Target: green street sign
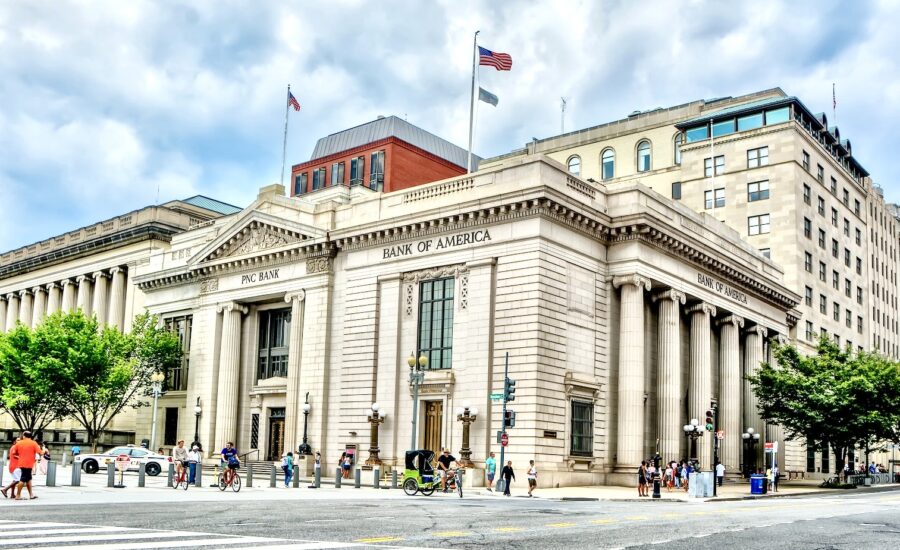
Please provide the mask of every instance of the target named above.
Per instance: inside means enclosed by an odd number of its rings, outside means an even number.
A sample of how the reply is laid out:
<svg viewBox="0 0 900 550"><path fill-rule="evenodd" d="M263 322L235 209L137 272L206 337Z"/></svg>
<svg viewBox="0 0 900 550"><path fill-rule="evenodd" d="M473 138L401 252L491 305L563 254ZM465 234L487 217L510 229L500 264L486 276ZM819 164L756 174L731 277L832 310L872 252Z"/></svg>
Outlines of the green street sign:
<svg viewBox="0 0 900 550"><path fill-rule="evenodd" d="M495 402L500 401L502 401L503 397L503 393L501 392L495 392L490 394L490 399Z"/></svg>

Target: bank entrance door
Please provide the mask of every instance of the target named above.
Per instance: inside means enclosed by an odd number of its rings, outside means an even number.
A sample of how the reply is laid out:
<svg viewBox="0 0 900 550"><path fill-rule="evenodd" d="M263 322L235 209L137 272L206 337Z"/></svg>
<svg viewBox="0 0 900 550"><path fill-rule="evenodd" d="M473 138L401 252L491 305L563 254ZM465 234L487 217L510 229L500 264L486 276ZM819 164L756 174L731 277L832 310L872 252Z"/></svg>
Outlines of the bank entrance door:
<svg viewBox="0 0 900 550"><path fill-rule="evenodd" d="M270 408L269 424L267 460L272 461L280 460L284 450L285 408Z"/></svg>
<svg viewBox="0 0 900 550"><path fill-rule="evenodd" d="M440 455L442 448L443 406L443 401L425 401L425 413L424 449L434 451L436 459Z"/></svg>

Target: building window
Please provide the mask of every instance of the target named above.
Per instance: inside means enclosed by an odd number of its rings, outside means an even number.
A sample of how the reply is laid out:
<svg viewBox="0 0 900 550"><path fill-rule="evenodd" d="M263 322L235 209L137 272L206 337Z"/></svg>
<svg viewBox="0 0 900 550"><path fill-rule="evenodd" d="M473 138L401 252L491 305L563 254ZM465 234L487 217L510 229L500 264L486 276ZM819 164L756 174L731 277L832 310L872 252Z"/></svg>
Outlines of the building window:
<svg viewBox="0 0 900 550"><path fill-rule="evenodd" d="M843 204L847 207L849 207L849 192L847 188L843 188L842 193L842 200Z"/></svg>
<svg viewBox="0 0 900 550"><path fill-rule="evenodd" d="M804 150L803 152L802 150L802 164L803 168L807 171L809 171L810 167L810 157L809 153Z"/></svg>
<svg viewBox="0 0 900 550"><path fill-rule="evenodd" d="M313 171L313 180L312 187L313 191L325 188L326 180L326 169L323 167Z"/></svg>
<svg viewBox="0 0 900 550"><path fill-rule="evenodd" d="M813 324L811 321L806 321L806 340L809 341L814 341L815 339Z"/></svg>
<svg viewBox="0 0 900 550"><path fill-rule="evenodd" d="M852 330L852 320L853 316L851 311L847 308L845 311L845 324L847 328L851 328ZM848 343L849 345L849 340Z"/></svg>
<svg viewBox="0 0 900 550"><path fill-rule="evenodd" d="M715 175L721 175L724 171L724 155L719 155L714 158L715 164ZM704 161L704 173L705 177L713 177L713 158L705 158Z"/></svg>
<svg viewBox="0 0 900 550"><path fill-rule="evenodd" d="M859 228L855 228L855 241L857 246L861 246L861 231Z"/></svg>
<svg viewBox="0 0 900 550"><path fill-rule="evenodd" d="M821 473L830 473L830 465L829 446L827 442L823 443L822 459L822 463L821 461L822 466Z"/></svg>
<svg viewBox="0 0 900 550"><path fill-rule="evenodd" d="M811 446L810 441L807 441L807 447L806 468L806 472L815 473L815 461L816 457L814 448Z"/></svg>
<svg viewBox="0 0 900 550"><path fill-rule="evenodd" d="M824 294L820 294L819 305L819 310L821 314L827 314L827 298Z"/></svg>
<svg viewBox="0 0 900 550"><path fill-rule="evenodd" d="M839 254L839 244L837 240L836 239L832 239L831 244L831 251L832 255L834 258L838 258Z"/></svg>
<svg viewBox="0 0 900 550"><path fill-rule="evenodd" d="M305 172L299 174L295 176L294 187L294 195L300 195L307 192L308 174Z"/></svg>
<svg viewBox="0 0 900 550"><path fill-rule="evenodd" d="M840 320L841 309L840 305L836 302L834 302L833 305L833 320L837 322L841 321Z"/></svg>
<svg viewBox="0 0 900 550"><path fill-rule="evenodd" d="M374 190L378 190L383 188L384 178L384 169L385 151L378 151L371 154L370 171L369 187Z"/></svg>
<svg viewBox="0 0 900 550"><path fill-rule="evenodd" d="M845 266L849 268L851 265L851 253L849 249L845 248L844 251L844 260Z"/></svg>
<svg viewBox="0 0 900 550"><path fill-rule="evenodd" d="M350 184L351 186L364 184L364 170L365 158L361 156L351 159L350 176Z"/></svg>
<svg viewBox="0 0 900 550"><path fill-rule="evenodd" d="M725 188L720 188L713 191L704 191L704 205L705 209L721 208L725 206Z"/></svg>
<svg viewBox="0 0 900 550"><path fill-rule="evenodd" d="M770 229L770 214L761 214L763 215L751 216L748 219L748 232L750 236L769 233Z"/></svg>
<svg viewBox="0 0 900 550"><path fill-rule="evenodd" d="M837 181L834 177L830 177L830 189L833 194L836 195L837 187Z"/></svg>
<svg viewBox="0 0 900 550"><path fill-rule="evenodd" d="M688 129L686 132L686 139L687 143L708 139L709 135L709 126L705 124L704 125Z"/></svg>
<svg viewBox="0 0 900 550"><path fill-rule="evenodd" d="M852 297L852 284L850 280L851 279L845 279L845 296L849 298Z"/></svg>
<svg viewBox="0 0 900 550"><path fill-rule="evenodd" d="M863 291L862 287L857 286L856 291L856 300L859 305L862 305L863 301Z"/></svg>
<svg viewBox="0 0 900 550"><path fill-rule="evenodd" d="M567 164L569 172L574 175L580 176L581 170L581 160L579 156L576 155L569 158Z"/></svg>
<svg viewBox="0 0 900 550"><path fill-rule="evenodd" d="M813 290L810 286L805 286L805 302L806 306L811 307L812 307L813 294Z"/></svg>
<svg viewBox="0 0 900 550"><path fill-rule="evenodd" d="M840 276L838 271L833 269L832 274L832 286L834 290L840 290Z"/></svg>
<svg viewBox="0 0 900 550"><path fill-rule="evenodd" d="M820 261L819 264L819 277L820 281L825 282L827 281L827 268L825 263Z"/></svg>
<svg viewBox="0 0 900 550"><path fill-rule="evenodd" d="M762 200L769 199L769 182L767 181L748 183L748 202L752 202Z"/></svg>
<svg viewBox="0 0 900 550"><path fill-rule="evenodd" d="M771 259L771 249L769 248L762 248L761 250L760 248L760 252L766 259Z"/></svg>
<svg viewBox="0 0 900 550"><path fill-rule="evenodd" d="M824 184L824 169L822 165L817 165L817 178L818 182Z"/></svg>
<svg viewBox="0 0 900 550"><path fill-rule="evenodd" d="M180 364L168 371L166 381L166 391L186 391L188 379L190 356L192 329L192 315L173 317L164 319L164 325L167 330L176 334L181 344L182 354Z"/></svg>
<svg viewBox="0 0 900 550"><path fill-rule="evenodd" d="M712 133L713 137L724 136L735 132L735 119L730 119L728 120L716 122L712 124Z"/></svg>
<svg viewBox="0 0 900 550"><path fill-rule="evenodd" d="M681 183L679 182L675 182L673 183L672 184L672 199L676 200L680 200L682 198L681 195Z"/></svg>
<svg viewBox="0 0 900 550"><path fill-rule="evenodd" d="M818 214L824 217L825 213L825 199L820 196L818 197L817 198L817 208Z"/></svg>
<svg viewBox="0 0 900 550"><path fill-rule="evenodd" d="M861 207L859 199L855 199L854 202L854 211L857 216L861 215L860 214L860 209Z"/></svg>
<svg viewBox="0 0 900 550"><path fill-rule="evenodd" d="M831 211L831 222L834 227L838 227L838 212L836 208L832 208Z"/></svg>
<svg viewBox="0 0 900 550"><path fill-rule="evenodd" d="M747 168L755 168L768 165L768 147L760 147L762 148L750 149L747 152Z"/></svg>
<svg viewBox="0 0 900 550"><path fill-rule="evenodd" d="M592 456L593 448L593 404L590 402L573 400L572 405L571 428L572 437L571 441L570 454L578 456Z"/></svg>
<svg viewBox="0 0 900 550"><path fill-rule="evenodd" d="M332 164L331 182L332 186L338 185L342 185L344 182L345 164L346 163L342 162Z"/></svg>
<svg viewBox="0 0 900 550"><path fill-rule="evenodd" d="M862 274L862 262L861 258L857 257L856 260L856 273L860 275Z"/></svg>
<svg viewBox="0 0 900 550"><path fill-rule="evenodd" d="M674 161L675 165L681 165L681 149L683 142L684 138L683 134L679 132L674 139Z"/></svg>
<svg viewBox="0 0 900 550"><path fill-rule="evenodd" d="M803 200L805 204L810 205L811 203L811 189L808 184L803 183Z"/></svg>
<svg viewBox="0 0 900 550"><path fill-rule="evenodd" d="M804 261L804 266L806 271L810 273L812 272L812 254L808 252L805 252Z"/></svg>
<svg viewBox="0 0 900 550"><path fill-rule="evenodd" d="M850 223L848 219L844 217L843 224L843 232L846 237L850 237Z"/></svg>
<svg viewBox="0 0 900 550"><path fill-rule="evenodd" d="M280 309L259 312L258 364L257 373L257 379L262 380L275 377L287 377L289 335L290 331L290 308Z"/></svg>
<svg viewBox="0 0 900 550"><path fill-rule="evenodd" d="M804 235L807 239L811 239L811 231L812 223L810 219L806 218L804 218L803 227L803 231Z"/></svg>
<svg viewBox="0 0 900 550"><path fill-rule="evenodd" d="M826 238L825 231L819 228L818 233L818 244L820 248L824 249L826 245L825 244Z"/></svg>
<svg viewBox="0 0 900 550"><path fill-rule="evenodd" d="M737 118L737 127L738 131L744 131L761 127L763 126L763 115L762 112Z"/></svg>
<svg viewBox="0 0 900 550"><path fill-rule="evenodd" d="M452 367L453 320L454 302L454 277L435 280L425 281L420 284L418 341L420 350L429 358L428 369L448 369Z"/></svg>
<svg viewBox="0 0 900 550"><path fill-rule="evenodd" d="M645 172L650 170L651 166L651 146L649 141L643 140L637 145L637 172Z"/></svg>
<svg viewBox="0 0 900 550"><path fill-rule="evenodd" d="M615 153L613 149L607 149L602 152L601 156L602 180L608 180L613 178L615 173Z"/></svg>
<svg viewBox="0 0 900 550"><path fill-rule="evenodd" d="M864 333L863 332L863 317L861 316L857 316L857 332L860 334Z"/></svg>

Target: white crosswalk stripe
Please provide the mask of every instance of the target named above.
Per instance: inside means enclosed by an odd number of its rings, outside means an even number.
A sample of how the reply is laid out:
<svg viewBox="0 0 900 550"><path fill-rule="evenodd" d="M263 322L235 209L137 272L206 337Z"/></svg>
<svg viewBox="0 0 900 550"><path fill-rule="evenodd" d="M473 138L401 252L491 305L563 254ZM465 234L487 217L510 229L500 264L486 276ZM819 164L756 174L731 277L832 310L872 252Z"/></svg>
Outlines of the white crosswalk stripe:
<svg viewBox="0 0 900 550"><path fill-rule="evenodd" d="M0 520L0 550L11 548L32 548L36 550L143 550L172 548L228 546L229 550L307 550L363 547L367 545L353 543L282 539L254 536L227 535L175 530L157 530L120 527L84 525L48 522L27 522L12 520Z"/></svg>

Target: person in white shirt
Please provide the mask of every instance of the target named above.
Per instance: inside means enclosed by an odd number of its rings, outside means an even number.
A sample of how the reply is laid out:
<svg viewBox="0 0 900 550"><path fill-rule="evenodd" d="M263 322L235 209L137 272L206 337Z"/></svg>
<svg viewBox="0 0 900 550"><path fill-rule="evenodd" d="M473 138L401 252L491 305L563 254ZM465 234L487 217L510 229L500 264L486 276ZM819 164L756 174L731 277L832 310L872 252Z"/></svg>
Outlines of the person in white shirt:
<svg viewBox="0 0 900 550"><path fill-rule="evenodd" d="M719 487L723 486L723 482L725 474L725 467L723 463L720 462L716 464L715 472L716 470L716 475Z"/></svg>
<svg viewBox="0 0 900 550"><path fill-rule="evenodd" d="M530 467L527 473L528 487L528 497L532 497L532 491L536 488L536 484L537 472L535 465L534 460L530 460L529 463Z"/></svg>
<svg viewBox="0 0 900 550"><path fill-rule="evenodd" d="M188 453L189 484L196 485L196 471L202 460L202 456L198 445L194 445Z"/></svg>

